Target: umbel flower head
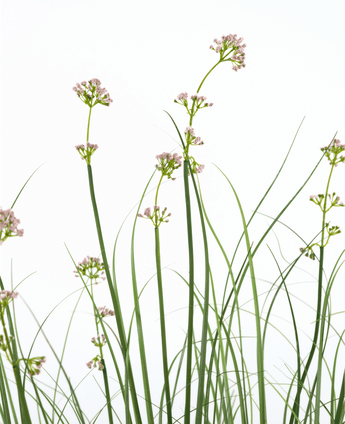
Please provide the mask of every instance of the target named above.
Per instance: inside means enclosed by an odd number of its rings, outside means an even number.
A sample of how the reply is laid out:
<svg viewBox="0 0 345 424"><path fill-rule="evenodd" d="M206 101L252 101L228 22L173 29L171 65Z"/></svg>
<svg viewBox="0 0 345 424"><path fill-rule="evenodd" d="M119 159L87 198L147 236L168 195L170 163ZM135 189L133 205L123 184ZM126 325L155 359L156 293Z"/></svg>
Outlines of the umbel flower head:
<svg viewBox="0 0 345 424"><path fill-rule="evenodd" d="M105 345L106 343L106 339L103 333L100 337L98 333L97 337L93 337L91 338L91 342L97 347L101 347Z"/></svg>
<svg viewBox="0 0 345 424"><path fill-rule="evenodd" d="M237 39L237 34L234 35L230 34L226 36L223 35L220 40L214 39L214 43L216 43L216 46L211 45L210 49L214 50L216 53L220 53L220 61L232 61L233 65L232 69L236 71L246 66L244 62L245 58L245 54L244 49L246 47L246 43L241 45L243 38ZM230 57L229 57L232 52L234 54Z"/></svg>
<svg viewBox="0 0 345 424"><path fill-rule="evenodd" d="M116 313L105 306L101 307L99 307L97 308L99 312L100 317L103 318L109 316L114 316L115 314ZM96 315L95 315L96 317L98 316Z"/></svg>
<svg viewBox="0 0 345 424"><path fill-rule="evenodd" d="M7 306L15 299L18 297L18 292L11 291L7 290L2 290L4 291L0 291L0 315L3 315Z"/></svg>
<svg viewBox="0 0 345 424"><path fill-rule="evenodd" d="M88 278L92 280L96 280L94 284L98 284L97 280L99 277L103 279L103 280L107 279L104 277L100 277L100 276L104 274L104 264L100 262L102 261L98 258L87 256L87 258L84 258L82 262L78 262L78 263L77 267L78 271L76 270L72 271L77 275L74 276L79 277L79 272L83 275L88 277Z"/></svg>
<svg viewBox="0 0 345 424"><path fill-rule="evenodd" d="M86 144L86 149L84 144L76 145L75 147L79 153L83 161L84 159L89 166L91 162L91 157L98 148L98 145L96 144L92 144L88 142Z"/></svg>
<svg viewBox="0 0 345 424"><path fill-rule="evenodd" d="M20 225L20 220L15 217L14 213L11 209L3 210L0 206L0 245L2 245L4 241L8 238L17 236L22 237L24 232L24 229L17 229L19 223Z"/></svg>
<svg viewBox="0 0 345 424"><path fill-rule="evenodd" d="M137 216L142 218L149 219L150 219L156 228L158 228L161 223L164 222L169 222L169 219L165 219L172 215L170 213L166 215L167 207L165 207L160 213L160 206L156 205L152 208L154 209L152 215L151 213L151 209L150 207L146 208L143 215L139 213Z"/></svg>
<svg viewBox="0 0 345 424"><path fill-rule="evenodd" d="M2 290L4 291L0 291L0 300L3 301L9 299L7 300L16 299L18 296L18 292L11 291L7 290Z"/></svg>
<svg viewBox="0 0 345 424"><path fill-rule="evenodd" d="M43 365L46 361L46 357L42 356L43 357L36 357L29 359L26 360L27 366L28 366L29 376L32 377L35 375L39 375L41 371L41 369Z"/></svg>
<svg viewBox="0 0 345 424"><path fill-rule="evenodd" d="M188 106L188 94L187 92L183 92L178 95L174 102L180 104L185 107L186 107L187 111L187 113L191 116L195 116L196 113L199 109L207 107L212 107L214 103L211 103L205 102L206 98L205 96L200 96L196 94L190 96L190 99L193 100L192 105L192 109L190 110Z"/></svg>
<svg viewBox="0 0 345 424"><path fill-rule="evenodd" d="M162 175L172 179L173 180L177 179L176 178L172 178L171 176L174 170L179 168L182 164L182 156L178 156L177 152L173 154L164 152L163 153L156 156L157 161L158 159L159 165L156 164L155 166L158 170L162 172Z"/></svg>
<svg viewBox="0 0 345 424"><path fill-rule="evenodd" d="M336 139L334 139L329 146L325 146L321 148L321 151L324 151L326 156L329 161L330 165L335 165L333 166L337 167L339 163L345 163L345 156L339 154L345 151L345 144L341 144L340 140Z"/></svg>
<svg viewBox="0 0 345 424"><path fill-rule="evenodd" d="M104 369L104 365L102 364L100 355L97 355L97 356L87 363L86 362L86 366L90 369L94 368L98 366L98 370L102 371Z"/></svg>
<svg viewBox="0 0 345 424"><path fill-rule="evenodd" d="M81 82L81 84L77 83L75 87L73 87L73 91L75 91L78 97L87 105L91 108L98 104L98 103L104 105L109 106L113 101L105 88L101 88L101 81L95 78L93 78L87 82L85 81Z"/></svg>

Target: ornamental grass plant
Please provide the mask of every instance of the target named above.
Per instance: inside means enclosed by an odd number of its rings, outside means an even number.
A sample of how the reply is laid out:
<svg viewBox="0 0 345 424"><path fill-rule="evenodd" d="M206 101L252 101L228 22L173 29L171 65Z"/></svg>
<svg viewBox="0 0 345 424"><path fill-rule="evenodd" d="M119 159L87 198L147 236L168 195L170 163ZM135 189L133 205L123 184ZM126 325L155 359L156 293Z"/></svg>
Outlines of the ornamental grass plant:
<svg viewBox="0 0 345 424"><path fill-rule="evenodd" d="M86 142L74 146L82 161L77 172L84 172L90 195L93 220L86 231L97 233L99 252L85 252L84 258L78 258L65 246L78 286L66 296L77 295L61 350L54 349L53 336L44 330L50 314L42 321L38 320L30 351L22 350L20 330L17 326L17 315L25 303L17 304L22 281L0 279L1 353L0 369L1 423L87 423L166 424L271 423L269 398L274 394L280 413L280 423L343 424L345 420L344 326L333 325L334 315L343 314L345 310L333 310L331 300L334 287L345 284L340 275L344 261L343 239L339 236L344 216L344 203L333 189L333 180L344 179L345 146L334 133L320 147L319 159L293 196L285 199L284 205L275 216L266 216L268 226L258 229L260 235L254 239L252 235L254 218L261 214L261 207L276 185L297 139L302 121L271 184L265 189L254 211L244 211L241 199L249 194L237 192L226 170L214 165L236 204L236 217L241 236L232 239L230 249L224 239L228 222L223 221L221 233L208 211L208 205L203 196L203 185L208 184L207 167L198 158L198 153L208 141L198 132L198 119L206 120L208 109L214 105L204 95L204 81L216 77L219 67L228 67L232 80L246 68L246 45L241 37L231 33L214 40L210 48L216 60L192 93L181 92L164 112L178 146L169 152L169 145L152 159L152 164L143 163L143 169L153 171L133 212L117 223L118 230L111 252L105 248L104 235L108 230L103 227L92 164L99 150L107 147L92 143L92 134L97 131L97 118L91 113L95 107L111 107L114 100L96 77L77 84L72 88L85 109ZM85 377L76 384L71 381L72 370L64 366L65 351L82 296L87 297L93 322L89 331L93 354L85 360ZM291 227L284 223L284 214L320 166L326 162L330 165L318 194L312 192L306 202L312 203L319 216L319 225L311 239L304 239ZM174 209L166 207L160 200L162 192L179 183L183 205L184 228L175 229L180 249L186 251L186 265L182 274L165 258L165 248L169 241L165 234L166 227L174 225ZM306 335L300 328L300 314L296 312L296 302L301 301L292 290L295 269L303 269L307 260L313 262L315 281L310 299L303 299L313 311L312 331ZM180 344L171 344L171 325L167 323L168 315L178 312L166 309L171 274L180 282L177 288L186 306ZM10 243L20 243L26 232L16 214L16 204L21 191L12 204L0 209L0 240L2 250ZM125 283L131 286L132 300L122 296L123 279L118 278L117 254L121 246L122 227L127 220L131 221L131 232L126 235L130 241L130 268ZM294 363L289 363L274 377L265 358L275 345L285 342L294 353ZM286 260L282 252L284 241L279 240L276 252L266 242L278 225L283 227L297 239L294 260ZM151 299L144 296L148 289L156 291L157 301L149 305L159 316L159 337L148 343L150 330L142 306ZM273 278L267 291L259 293L260 278L255 270L263 249L269 252ZM85 385L97 392L102 400L93 416L86 414L80 388ZM150 279L144 282L137 277L137 258L141 253L154 262L155 268ZM146 252L135 250L144 226L149 226ZM108 305L99 304L98 297L99 282L108 288ZM46 338L46 350L36 356L32 353L38 336ZM185 109L187 116L184 123L177 123L173 115L176 107ZM153 351L159 378L148 364ZM330 243L338 246L337 256L327 255ZM40 377L44 372L50 377L50 385L42 384ZM280 311L284 324L281 329L274 318ZM250 287L250 300L242 295L244 286ZM252 320L251 329L244 322L249 314ZM54 362L57 368L52 373L48 365ZM330 349L332 362L326 354Z"/></svg>

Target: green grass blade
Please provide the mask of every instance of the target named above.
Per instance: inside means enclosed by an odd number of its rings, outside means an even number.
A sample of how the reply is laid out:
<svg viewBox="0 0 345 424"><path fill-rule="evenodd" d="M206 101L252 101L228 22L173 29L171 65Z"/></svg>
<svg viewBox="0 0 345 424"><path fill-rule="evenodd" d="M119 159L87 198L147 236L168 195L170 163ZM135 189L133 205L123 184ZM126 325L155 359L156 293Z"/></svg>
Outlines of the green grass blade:
<svg viewBox="0 0 345 424"><path fill-rule="evenodd" d="M22 424L31 424L31 420L29 411L26 400L25 393L21 377L20 367L18 363L18 365L13 367L14 374L16 383L19 401L20 411L22 422ZM15 334L14 328L11 315L9 306L7 306L6 309L8 324L11 335ZM18 361L17 340L13 338L11 348L12 346L13 360L15 364ZM0 276L0 284L1 290L4 290L4 285ZM12 302L12 308L14 305Z"/></svg>
<svg viewBox="0 0 345 424"><path fill-rule="evenodd" d="M221 171L226 178L230 185L236 198L237 202L240 212L244 229L247 248L249 265L252 284L253 296L255 312L256 327L257 337L257 362L258 374L259 392L260 414L260 424L264 424L267 422L266 409L265 391L264 376L264 363L262 343L261 334L260 319L260 315L256 285L255 275L254 271L253 262L253 257L250 244L249 239L248 231L242 207L236 192L233 186L229 180L222 171Z"/></svg>
<svg viewBox="0 0 345 424"><path fill-rule="evenodd" d="M9 408L8 403L6 391L6 387L4 383L5 380L7 380L6 372L3 366L1 354L0 357L0 383L1 403L2 409L1 414L2 418L6 423L11 424L12 422L10 416Z"/></svg>
<svg viewBox="0 0 345 424"><path fill-rule="evenodd" d="M116 295L109 270L103 239L98 211L95 195L93 181L92 170L91 165L87 165L89 181L90 194L94 212L95 220L100 247L108 285L114 309L117 326L121 343L122 352L125 364L128 364L128 377L130 386L135 417L137 424L142 424L140 412L135 387L133 374L130 363L130 359L126 360L127 350L128 349L126 337L123 320L121 312L119 299Z"/></svg>

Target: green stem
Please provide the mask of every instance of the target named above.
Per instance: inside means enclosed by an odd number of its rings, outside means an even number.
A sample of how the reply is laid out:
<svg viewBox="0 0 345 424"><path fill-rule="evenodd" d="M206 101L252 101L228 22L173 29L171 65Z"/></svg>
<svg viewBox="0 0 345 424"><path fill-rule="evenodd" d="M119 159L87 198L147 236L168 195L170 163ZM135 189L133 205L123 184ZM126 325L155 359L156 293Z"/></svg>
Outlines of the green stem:
<svg viewBox="0 0 345 424"><path fill-rule="evenodd" d="M13 369L17 388L18 396L20 411L21 419L23 424L31 424L31 420L29 411L21 378L21 373L19 364L13 365ZM9 306L6 307L8 326L9 324L9 329L12 334L15 334L12 320ZM12 342L13 348L13 363L16 363L18 360L18 355L15 338ZM1 290L4 290L4 285L0 276L0 286Z"/></svg>
<svg viewBox="0 0 345 424"><path fill-rule="evenodd" d="M158 192L162 181L164 175L162 173L161 179L160 177L159 185L158 183L155 199L155 205L157 205L158 196Z"/></svg>
<svg viewBox="0 0 345 424"><path fill-rule="evenodd" d="M297 423L297 418L299 415L299 409L300 397L303 386L305 380L316 349L319 332L321 311L322 295L322 276L324 257L324 247L325 228L326 208L327 198L329 187L334 165L332 165L326 188L326 192L324 202L322 224L322 230L320 250L319 272L318 281L318 289L317 308L315 326L312 347L301 379L298 383L298 386L293 408L293 412L296 414L296 418L292 412L289 424ZM315 412L315 424L318 424L319 414L320 395L321 383L321 364L319 359L318 363L316 396L319 395L316 399ZM319 358L322 354L322 346L319 346Z"/></svg>
<svg viewBox="0 0 345 424"><path fill-rule="evenodd" d="M145 398L145 402L147 415L147 424L154 424L153 410L152 407L151 397L149 381L147 365L145 347L140 307L138 290L136 278L135 267L134 248L134 244L135 224L133 227L131 243L131 261L132 281L133 295L137 328L137 332L138 338L141 366L143 382Z"/></svg>
<svg viewBox="0 0 345 424"><path fill-rule="evenodd" d="M326 209L327 199L330 182L332 174L334 167L334 165L332 165L326 188L326 191L324 201L323 214L322 227L322 231L321 246L324 247L324 239L325 227Z"/></svg>
<svg viewBox="0 0 345 424"><path fill-rule="evenodd" d="M102 371L103 372L104 384L106 393L107 405L108 412L109 424L113 424L112 410L111 403L111 399L110 394L108 381L106 368L104 359L102 357L101 362L104 367Z"/></svg>
<svg viewBox="0 0 345 424"><path fill-rule="evenodd" d="M315 424L319 424L320 406L321 384L322 363L323 353L323 329L325 320L325 316L323 314L321 317L321 329L319 347L318 357L317 378L316 392L315 409ZM328 192L331 178L334 167L334 163L331 168L330 174L328 179L324 201L323 214L322 229L321 246L323 251L325 246L324 243L325 223L326 213L326 208ZM320 307L321 309L321 302L322 290L320 290ZM319 283L319 288L322 289L322 284ZM330 237L328 237L327 244ZM322 279L322 272L321 277ZM320 250L321 253L321 247ZM319 276L320 279L320 273ZM325 300L326 303L326 297ZM320 314L319 317L320 320Z"/></svg>
<svg viewBox="0 0 345 424"><path fill-rule="evenodd" d="M87 142L89 142L89 133L90 123L91 113L92 107L90 107L89 112L88 120L87 131Z"/></svg>
<svg viewBox="0 0 345 424"><path fill-rule="evenodd" d="M221 60L219 60L210 70L205 76L199 86L197 90L197 92L198 94L203 84L207 77L213 70L214 69L221 63Z"/></svg>
<svg viewBox="0 0 345 424"><path fill-rule="evenodd" d="M189 161L185 160L184 163L184 176L185 198L186 206L187 228L188 238L189 260L189 299L187 341L187 355L186 378L186 388L185 411L185 424L190 424L190 401L191 395L192 365L192 356L193 334L194 293L194 260L192 236L192 226L191 213L190 198L188 176L188 165Z"/></svg>
<svg viewBox="0 0 345 424"><path fill-rule="evenodd" d="M157 280L159 300L161 331L162 350L163 358L163 367L165 386L166 397L167 413L168 424L172 424L172 414L171 405L170 386L169 381L168 360L167 352L166 333L164 303L163 290L161 270L160 249L159 228L155 226L155 250L156 258Z"/></svg>
<svg viewBox="0 0 345 424"><path fill-rule="evenodd" d="M322 275L324 256L324 249L321 245L320 250L319 275L318 282L318 294L317 305L316 320L313 339L312 346L307 362L306 366L303 373L300 381L298 381L298 386L293 408L293 412L296 414L296 418L292 412L290 419L290 424L297 423L297 419L299 415L300 397L304 382L306 378L316 347L318 337L320 322L321 301L322 295Z"/></svg>
<svg viewBox="0 0 345 424"><path fill-rule="evenodd" d="M13 356L12 351L10 346L10 342L7 331L4 319L4 310L3 313L0 314L1 316L1 322L3 327L3 331L5 336L7 347L6 351L5 352L8 359L12 366L13 364ZM7 350L8 350L10 354L10 358L8 355Z"/></svg>
<svg viewBox="0 0 345 424"><path fill-rule="evenodd" d="M90 193L94 213L96 226L102 257L110 293L114 309L121 346L121 349L125 365L126 367L126 356L128 347L126 337L120 305L119 299L117 293L114 289L110 273L104 245L100 222L94 189L92 171L91 165L87 165L89 181ZM127 371L135 417L137 424L142 424L139 408L131 365L129 358L128 359L128 367Z"/></svg>

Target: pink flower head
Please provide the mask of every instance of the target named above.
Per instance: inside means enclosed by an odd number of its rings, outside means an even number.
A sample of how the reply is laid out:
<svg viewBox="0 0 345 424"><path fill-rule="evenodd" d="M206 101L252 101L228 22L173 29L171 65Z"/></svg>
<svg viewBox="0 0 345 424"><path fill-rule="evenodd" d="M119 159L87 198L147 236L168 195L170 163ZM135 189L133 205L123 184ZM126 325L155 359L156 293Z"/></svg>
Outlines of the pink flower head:
<svg viewBox="0 0 345 424"><path fill-rule="evenodd" d="M102 307L98 307L98 310L101 316L101 317L114 316L115 314L115 312L104 306Z"/></svg>
<svg viewBox="0 0 345 424"><path fill-rule="evenodd" d="M149 207L144 210L144 215L149 218L151 214L151 208Z"/></svg>
<svg viewBox="0 0 345 424"><path fill-rule="evenodd" d="M0 206L0 246L7 238L17 236L22 237L24 233L24 229L18 229L18 225L20 224L20 220L15 217L13 210L10 209L4 210Z"/></svg>
<svg viewBox="0 0 345 424"><path fill-rule="evenodd" d="M234 63L233 70L237 71L243 67L245 67L244 61L245 57L244 48L246 47L246 43L241 45L243 38L237 39L237 34L234 35L230 34L226 36L222 35L221 40L214 39L215 44L216 42L216 47L211 45L210 49L214 50L216 53L220 53L220 59L223 60L230 60ZM233 51L233 56L229 59L229 54Z"/></svg>
<svg viewBox="0 0 345 424"><path fill-rule="evenodd" d="M8 290L2 290L4 291L0 291L0 300L6 299L8 297L7 301L8 300L9 302L9 299L16 299L18 296L18 292L16 292Z"/></svg>
<svg viewBox="0 0 345 424"><path fill-rule="evenodd" d="M75 87L72 88L76 93L79 98L86 104L90 107L92 107L99 103L103 105L109 106L113 101L105 88L101 88L101 80L94 78L90 80L88 86L84 80L81 84L77 83Z"/></svg>
<svg viewBox="0 0 345 424"><path fill-rule="evenodd" d="M204 143L201 139L201 137L196 137L193 142L192 144L197 145L203 145Z"/></svg>
<svg viewBox="0 0 345 424"><path fill-rule="evenodd" d="M183 132L187 134L188 133L192 135L193 136L195 136L195 133L193 128L191 127L186 127L186 130Z"/></svg>
<svg viewBox="0 0 345 424"><path fill-rule="evenodd" d="M200 165L200 166L196 168L196 171L197 173L201 173L205 167L205 165Z"/></svg>
<svg viewBox="0 0 345 424"><path fill-rule="evenodd" d="M184 92L182 93L181 93L177 96L177 100L187 100L188 96L188 93Z"/></svg>
<svg viewBox="0 0 345 424"><path fill-rule="evenodd" d="M92 280L95 280L95 284L98 284L98 278L102 278L104 281L105 277L100 277L105 273L105 269L104 265L99 258L87 256L87 258L84 258L82 262L78 262L77 266L77 270L72 271L77 275L74 276L79 277L79 273L87 277Z"/></svg>

